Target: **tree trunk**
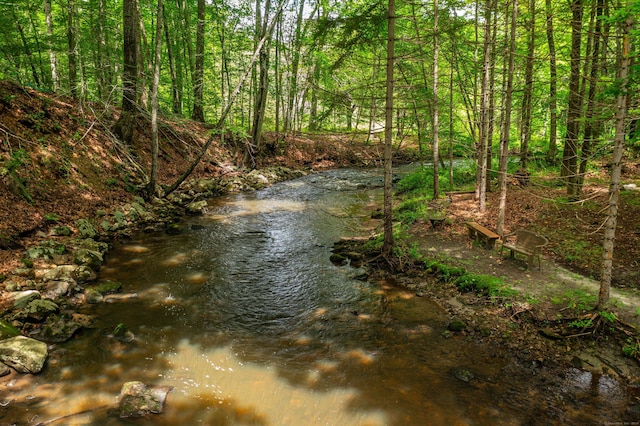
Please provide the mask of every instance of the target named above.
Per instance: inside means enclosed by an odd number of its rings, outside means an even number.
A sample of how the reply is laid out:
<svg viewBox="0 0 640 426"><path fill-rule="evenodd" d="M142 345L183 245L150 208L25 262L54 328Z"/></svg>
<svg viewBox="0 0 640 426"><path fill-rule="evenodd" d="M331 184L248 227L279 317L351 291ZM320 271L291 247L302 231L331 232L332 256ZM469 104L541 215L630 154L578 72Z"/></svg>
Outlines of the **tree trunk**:
<svg viewBox="0 0 640 426"><path fill-rule="evenodd" d="M386 78L385 124L384 167L384 210L383 214L384 218L384 239L382 251L384 257L390 261L394 244L393 230L392 193L392 180L393 176L392 167L393 118L394 75L395 53L395 0L388 0L388 26L387 49Z"/></svg>
<svg viewBox="0 0 640 426"><path fill-rule="evenodd" d="M23 45L24 50L28 60L32 72L32 76L34 84L38 87L40 86L40 81L34 61L33 55L30 48L28 43L22 26L14 10L13 15L14 20Z"/></svg>
<svg viewBox="0 0 640 426"><path fill-rule="evenodd" d="M160 74L161 49L162 45L163 0L158 0L157 9L157 15L154 56L154 68L151 92L151 122L152 144L152 163L149 182L146 191L146 199L150 200L157 194L156 187L158 164L159 149L158 126L158 90Z"/></svg>
<svg viewBox="0 0 640 426"><path fill-rule="evenodd" d="M536 0L530 0L529 5L529 36L525 72L525 86L523 95L522 106L521 146L520 150L521 168L523 172L527 170L529 153L529 147L531 136L532 112L533 84L533 74L535 47L535 29L536 13L535 4Z"/></svg>
<svg viewBox="0 0 640 426"><path fill-rule="evenodd" d="M508 71L507 84L505 93L504 120L501 137L500 148L499 183L500 190L498 212L496 228L496 232L499 236L504 234L504 225L506 208L507 192L507 172L509 148L509 138L511 122L512 99L513 93L513 82L516 32L516 28L518 9L518 1L514 0L512 8L510 35L510 47L508 55Z"/></svg>
<svg viewBox="0 0 640 426"><path fill-rule="evenodd" d="M298 93L298 77L300 58L300 52L302 44L303 35L302 28L304 13L305 0L298 0L298 10L296 18L296 26L293 44L293 49L291 63L291 72L289 80L289 87L287 103L287 110L284 117L284 131L288 132L292 130L295 119L294 114L295 109L294 108L295 100Z"/></svg>
<svg viewBox="0 0 640 426"><path fill-rule="evenodd" d="M258 64L257 88L255 96L255 100L252 130L251 134L253 143L258 150L262 144L262 134L268 96L269 78L269 57L270 41L272 34L267 32L267 27L270 5L270 0L266 0L264 15L258 31L259 39L266 37L266 44L260 52Z"/></svg>
<svg viewBox="0 0 640 426"><path fill-rule="evenodd" d="M193 92L194 90L194 104L192 112L192 119L195 121L204 122L203 97L204 73L204 50L205 40L204 36L205 30L205 0L198 0L197 19L196 42L195 71Z"/></svg>
<svg viewBox="0 0 640 426"><path fill-rule="evenodd" d="M583 11L582 0L573 0L571 5L572 13L572 19L571 23L572 33L569 87L569 94L567 118L567 128L564 146L563 159L562 176L567 178L567 194L570 199L578 197L577 176L577 159L578 155L577 150L577 144L579 136L580 126L580 121L582 113L582 99L580 95L580 73L582 18Z"/></svg>
<svg viewBox="0 0 640 426"><path fill-rule="evenodd" d="M59 90L59 79L57 71L57 60L55 51L53 47L53 29L51 11L51 0L44 0L44 9L46 25L47 39L47 43L49 51L49 57L51 72L51 77L53 85L53 91L56 92Z"/></svg>
<svg viewBox="0 0 640 426"><path fill-rule="evenodd" d="M137 107L136 103L137 97L138 55L138 43L137 0L124 0L123 5L123 50L124 54L123 59L123 78L122 111L120 117L114 126L114 132L119 139L128 144L132 141L135 120L137 113Z"/></svg>
<svg viewBox="0 0 640 426"><path fill-rule="evenodd" d="M438 4L437 0L433 0L434 16L434 30L433 75L433 165L434 169L433 186L433 199L436 200L439 198L439 122L438 99L438 63L439 57L438 34Z"/></svg>
<svg viewBox="0 0 640 426"><path fill-rule="evenodd" d="M68 0L67 5L67 33L68 55L68 68L70 92L72 97L77 97L77 88L78 84L77 73L77 52L76 39L75 16L75 0Z"/></svg>
<svg viewBox="0 0 640 426"><path fill-rule="evenodd" d="M549 53L549 67L550 71L549 82L549 112L550 116L549 133L549 146L547 154L547 159L549 163L554 164L556 160L557 150L556 144L557 138L557 71L553 24L553 13L551 0L546 0L546 30Z"/></svg>
<svg viewBox="0 0 640 426"><path fill-rule="evenodd" d="M588 86L587 103L584 118L584 129L583 140L581 150L581 158L577 182L578 192L581 195L584 182L584 178L587 171L587 166L591 156L595 139L597 136L597 120L595 111L596 105L595 99L598 86L598 80L601 68L600 43L602 35L602 16L604 4L604 0L597 0L597 2L594 19L594 25L590 71L588 81Z"/></svg>
<svg viewBox="0 0 640 426"><path fill-rule="evenodd" d="M167 54L171 79L172 105L172 112L177 115L181 114L181 101L178 83L176 68L175 58L174 58L167 17L166 13L166 9L163 4L162 19L167 50Z"/></svg>
<svg viewBox="0 0 640 426"><path fill-rule="evenodd" d="M629 17L623 25L622 33L623 41L620 63L619 79L621 83L616 105L616 122L614 144L609 192L609 209L604 231L603 252L603 261L597 310L603 310L609 302L613 265L614 243L617 223L618 205L622 164L625 143L627 112L628 81L630 46L629 35L632 24L632 17Z"/></svg>
<svg viewBox="0 0 640 426"><path fill-rule="evenodd" d="M485 9L482 76L480 92L481 96L480 115L479 140L477 146L477 165L478 169L476 187L476 194L479 204L479 211L483 214L486 210L487 153L490 136L489 132L490 110L490 75L491 43L492 37L491 32L492 26L491 22L492 0L486 0L485 5Z"/></svg>

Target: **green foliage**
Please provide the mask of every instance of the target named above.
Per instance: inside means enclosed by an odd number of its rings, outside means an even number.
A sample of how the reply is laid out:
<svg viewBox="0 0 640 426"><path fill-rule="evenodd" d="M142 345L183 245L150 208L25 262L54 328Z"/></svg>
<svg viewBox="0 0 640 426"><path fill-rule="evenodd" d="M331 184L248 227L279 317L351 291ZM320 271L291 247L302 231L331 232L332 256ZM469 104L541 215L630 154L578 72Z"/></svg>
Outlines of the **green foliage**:
<svg viewBox="0 0 640 426"><path fill-rule="evenodd" d="M455 283L459 290L467 292L474 291L480 292L491 297L510 297L518 294L515 290L511 288L500 278L489 275L467 273L455 279Z"/></svg>
<svg viewBox="0 0 640 426"><path fill-rule="evenodd" d="M437 277L440 281L447 282L451 282L462 276L466 273L466 269L459 267L453 267L438 261L425 261L425 268L426 272Z"/></svg>
<svg viewBox="0 0 640 426"><path fill-rule="evenodd" d="M626 344L622 347L622 351L623 355L627 357L636 359L640 358L640 342L629 337L626 342Z"/></svg>
<svg viewBox="0 0 640 426"><path fill-rule="evenodd" d="M61 218L55 213L46 213L44 216L45 221L50 222L56 222Z"/></svg>
<svg viewBox="0 0 640 426"><path fill-rule="evenodd" d="M575 320L569 323L569 327L579 329L584 329L589 328L593 326L593 323L591 318L582 318L584 319Z"/></svg>
<svg viewBox="0 0 640 426"><path fill-rule="evenodd" d="M14 172L24 165L28 157L27 152L23 149L19 149L12 152L10 158L4 162L4 167L10 172Z"/></svg>
<svg viewBox="0 0 640 426"><path fill-rule="evenodd" d="M616 313L604 311L600 311L599 314L601 317L610 323L615 323L617 319Z"/></svg>
<svg viewBox="0 0 640 426"><path fill-rule="evenodd" d="M578 312L585 312L591 310L596 305L597 301L597 296L589 293L583 290L577 289L566 292L564 295L564 300L566 304L567 308L576 310Z"/></svg>

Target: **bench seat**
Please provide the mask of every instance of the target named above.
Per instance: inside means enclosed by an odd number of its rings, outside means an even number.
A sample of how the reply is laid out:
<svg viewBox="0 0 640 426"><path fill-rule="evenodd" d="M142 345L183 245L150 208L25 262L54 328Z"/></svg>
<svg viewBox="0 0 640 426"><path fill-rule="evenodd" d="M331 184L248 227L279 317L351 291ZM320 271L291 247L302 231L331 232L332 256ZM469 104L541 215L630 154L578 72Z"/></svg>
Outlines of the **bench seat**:
<svg viewBox="0 0 640 426"><path fill-rule="evenodd" d="M492 250L495 246L496 241L501 237L494 232L483 226L473 221L469 222L464 223L468 229L470 238L476 240L481 245L485 248Z"/></svg>

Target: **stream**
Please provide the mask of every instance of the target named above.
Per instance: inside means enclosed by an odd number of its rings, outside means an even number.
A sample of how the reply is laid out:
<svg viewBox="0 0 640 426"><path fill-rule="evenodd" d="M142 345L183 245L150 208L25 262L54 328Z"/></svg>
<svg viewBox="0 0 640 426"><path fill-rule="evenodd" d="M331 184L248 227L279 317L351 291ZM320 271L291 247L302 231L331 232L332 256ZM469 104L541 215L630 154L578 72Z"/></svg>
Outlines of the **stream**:
<svg viewBox="0 0 640 426"><path fill-rule="evenodd" d="M435 302L387 282L370 282L362 278L365 271L348 265L340 266L330 263L331 245L342 237L369 236L371 210L382 203L380 171L337 170L311 175L255 192L225 196L210 200L207 215L184 219L185 230L182 234L142 233L112 249L98 279L122 282L125 295L114 302L87 306L85 313L98 316L98 325L69 342L54 347L44 373L15 380L15 393L31 396L0 418L0 424L122 425L127 424L182 425L468 425L599 424L618 421L615 412L624 413L627 396L614 379L577 370L566 370L561 376L543 377L538 367L518 366L505 351L446 331L450 318ZM120 420L114 410L122 383L136 380L155 385L172 386L163 413L140 420ZM109 336L117 326L128 328L136 339L125 343Z"/></svg>

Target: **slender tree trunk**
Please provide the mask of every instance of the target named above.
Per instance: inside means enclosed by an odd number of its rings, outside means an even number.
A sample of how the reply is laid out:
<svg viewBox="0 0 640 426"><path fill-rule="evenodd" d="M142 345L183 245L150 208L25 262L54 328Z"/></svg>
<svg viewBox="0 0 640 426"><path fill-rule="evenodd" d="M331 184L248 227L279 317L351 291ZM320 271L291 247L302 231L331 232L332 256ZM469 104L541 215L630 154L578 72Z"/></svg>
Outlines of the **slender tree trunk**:
<svg viewBox="0 0 640 426"><path fill-rule="evenodd" d="M77 97L78 80L77 75L77 52L76 39L75 16L75 0L67 0L67 31L68 53L68 68L70 92L72 97Z"/></svg>
<svg viewBox="0 0 640 426"><path fill-rule="evenodd" d="M264 47L260 52L258 64L258 85L255 97L255 104L252 131L252 141L258 150L262 144L262 135L268 97L269 79L269 67L270 45L272 34L267 32L267 26L271 1L267 0L265 6L264 16L259 28L259 38L268 37Z"/></svg>
<svg viewBox="0 0 640 426"><path fill-rule="evenodd" d="M555 164L557 152L556 142L557 140L557 72L556 55L553 25L553 12L551 0L545 0L546 8L546 30L549 54L549 67L550 71L549 82L549 112L550 116L549 135L549 146L547 154L547 159L551 164Z"/></svg>
<svg viewBox="0 0 640 426"><path fill-rule="evenodd" d="M294 106L295 100L298 95L298 77L300 58L300 53L303 35L302 30L305 0L298 0L298 10L296 18L296 26L293 44L293 48L291 64L291 72L289 80L289 86L287 110L284 117L284 131L288 132L293 129L294 115Z"/></svg>
<svg viewBox="0 0 640 426"><path fill-rule="evenodd" d="M529 147L531 136L532 112L533 84L533 71L535 56L535 42L536 0L530 0L529 5L529 36L525 72L525 84L522 103L521 149L520 147L521 169L526 172L528 165Z"/></svg>
<svg viewBox="0 0 640 426"><path fill-rule="evenodd" d="M578 195L577 178L577 159L578 157L577 146L580 128L580 121L582 113L582 98L580 95L580 74L582 17L583 11L582 0L573 0L571 5L572 13L572 18L571 25L572 31L570 76L569 79L569 96L567 118L567 128L564 146L563 159L562 176L567 178L567 195L571 198L576 198Z"/></svg>
<svg viewBox="0 0 640 426"><path fill-rule="evenodd" d="M387 50L386 77L385 125L384 166L384 210L383 214L384 218L384 239L382 252L384 257L390 261L394 244L393 229L393 215L392 208L393 204L392 195L392 180L393 176L392 167L393 118L394 75L395 53L395 0L388 0L388 27Z"/></svg>
<svg viewBox="0 0 640 426"><path fill-rule="evenodd" d="M162 41L163 13L163 0L158 0L157 9L157 15L154 56L154 68L151 92L151 122L152 144L152 163L150 177L146 192L146 196L147 200L151 200L156 194L156 189L158 166L159 147L158 132L158 90L160 74L160 68Z"/></svg>
<svg viewBox="0 0 640 426"><path fill-rule="evenodd" d="M510 35L510 47L508 57L508 73L506 90L505 95L504 118L504 123L502 131L500 147L499 184L500 189L497 222L496 226L498 235L504 235L504 226L507 197L507 173L509 146L509 138L511 122L512 99L513 93L513 81L516 33L516 28L518 9L518 1L514 0L512 7Z"/></svg>
<svg viewBox="0 0 640 426"><path fill-rule="evenodd" d="M621 84L616 104L616 125L609 192L609 210L604 232L603 251L603 261L599 295L597 309L601 310L605 308L609 302L613 265L614 243L617 223L618 205L622 164L625 142L627 114L628 80L630 56L630 45L629 36L632 25L632 19L630 16L623 24L622 35L623 39L622 54L620 62L619 80Z"/></svg>
<svg viewBox="0 0 640 426"><path fill-rule="evenodd" d="M433 0L434 18L434 49L433 58L434 62L433 67L433 145L433 165L434 169L433 192L433 199L436 200L439 198L439 122L438 99L438 64L439 56L438 33L438 0Z"/></svg>
<svg viewBox="0 0 640 426"><path fill-rule="evenodd" d="M57 60L55 51L53 47L53 28L51 12L51 0L44 0L44 9L46 25L47 39L47 43L49 51L49 58L51 73L51 78L53 85L53 91L56 92L59 90L59 79L57 71Z"/></svg>
<svg viewBox="0 0 640 426"><path fill-rule="evenodd" d="M197 19L196 42L195 71L193 91L194 91L194 104L192 112L192 119L195 121L204 122L203 97L204 73L204 50L205 40L204 36L205 30L205 0L198 0Z"/></svg>
<svg viewBox="0 0 640 426"><path fill-rule="evenodd" d="M176 68L175 58L174 58L167 17L166 10L163 3L162 17L168 60L171 79L172 105L172 112L176 115L181 114L181 103L178 82Z"/></svg>
<svg viewBox="0 0 640 426"><path fill-rule="evenodd" d="M22 26L14 10L13 17L22 42L24 50L28 60L32 73L32 77L36 86L40 87L40 81L34 61L33 55L30 49Z"/></svg>
<svg viewBox="0 0 640 426"><path fill-rule="evenodd" d="M491 31L492 0L486 0L485 7L483 54L483 59L482 76L480 92L481 97L479 139L477 146L477 165L478 169L476 187L476 194L479 204L479 209L482 214L486 211L486 197L487 163L486 158L489 140L490 100L490 64L491 42L492 38Z"/></svg>

